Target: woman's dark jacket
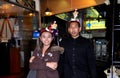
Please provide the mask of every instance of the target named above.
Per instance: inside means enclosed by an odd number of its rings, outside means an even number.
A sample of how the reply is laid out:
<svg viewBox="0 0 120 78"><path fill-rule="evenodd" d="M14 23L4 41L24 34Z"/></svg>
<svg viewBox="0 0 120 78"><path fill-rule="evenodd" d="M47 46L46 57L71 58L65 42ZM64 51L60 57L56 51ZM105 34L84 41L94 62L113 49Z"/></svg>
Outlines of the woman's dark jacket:
<svg viewBox="0 0 120 78"><path fill-rule="evenodd" d="M33 56L35 56L35 58L31 64L30 62L30 66L29 64L31 70L36 70L37 71L36 74L36 78L59 78L58 71L56 70L54 70L46 66L46 62L58 62L60 53L58 50L54 50L53 48L49 48L45 53L44 57L42 57L42 53L41 50L35 49L34 53L33 51Z"/></svg>
<svg viewBox="0 0 120 78"><path fill-rule="evenodd" d="M63 60L60 60L60 63L63 63L63 71L62 71L61 67L62 69L62 67L59 66L60 73L64 71L64 78L96 78L96 66L95 57L94 53L93 44L91 44L91 41L87 39L80 36L78 38L74 39L70 37L67 38L62 40L61 42L61 46L64 47L64 53L61 58ZM60 65L62 66L62 64L58 64Z"/></svg>

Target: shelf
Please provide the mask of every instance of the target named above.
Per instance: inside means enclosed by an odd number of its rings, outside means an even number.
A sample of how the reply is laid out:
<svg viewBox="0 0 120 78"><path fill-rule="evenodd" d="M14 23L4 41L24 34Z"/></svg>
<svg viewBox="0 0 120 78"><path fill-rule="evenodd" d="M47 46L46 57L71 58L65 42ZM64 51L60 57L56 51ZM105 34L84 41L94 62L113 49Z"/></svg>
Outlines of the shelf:
<svg viewBox="0 0 120 78"><path fill-rule="evenodd" d="M119 27L120 27L120 25L113 25Z"/></svg>
<svg viewBox="0 0 120 78"><path fill-rule="evenodd" d="M113 63L120 64L120 61L113 61Z"/></svg>
<svg viewBox="0 0 120 78"><path fill-rule="evenodd" d="M118 31L120 30L120 27L118 30L117 28L113 30Z"/></svg>

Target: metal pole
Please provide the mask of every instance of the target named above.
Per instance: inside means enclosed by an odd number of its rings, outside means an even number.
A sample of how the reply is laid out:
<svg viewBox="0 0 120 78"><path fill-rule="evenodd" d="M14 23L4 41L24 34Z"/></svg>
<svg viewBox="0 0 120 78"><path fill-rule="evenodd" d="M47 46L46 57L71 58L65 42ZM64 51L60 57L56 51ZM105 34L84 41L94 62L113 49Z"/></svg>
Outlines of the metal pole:
<svg viewBox="0 0 120 78"><path fill-rule="evenodd" d="M114 15L115 11L115 1L117 0L113 0L112 9L113 14L112 19L113 20L112 23L112 69L111 78L113 78L113 71L114 59L114 30L115 32L114 27L114 19L115 13ZM112 2L111 1L111 3L112 3Z"/></svg>

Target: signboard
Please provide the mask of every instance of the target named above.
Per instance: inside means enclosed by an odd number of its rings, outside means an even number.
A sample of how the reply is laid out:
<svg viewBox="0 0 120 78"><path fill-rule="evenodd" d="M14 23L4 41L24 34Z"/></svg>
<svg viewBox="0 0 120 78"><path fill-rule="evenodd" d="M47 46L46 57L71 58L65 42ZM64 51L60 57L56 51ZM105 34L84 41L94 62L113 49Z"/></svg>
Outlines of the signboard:
<svg viewBox="0 0 120 78"><path fill-rule="evenodd" d="M17 4L21 6L26 7L30 9L34 9L35 11L35 1L31 0L5 0L16 4Z"/></svg>
<svg viewBox="0 0 120 78"><path fill-rule="evenodd" d="M88 20L90 21L85 21L85 28L86 30L99 29L106 29L105 22L105 20L99 20L101 21L95 20Z"/></svg>

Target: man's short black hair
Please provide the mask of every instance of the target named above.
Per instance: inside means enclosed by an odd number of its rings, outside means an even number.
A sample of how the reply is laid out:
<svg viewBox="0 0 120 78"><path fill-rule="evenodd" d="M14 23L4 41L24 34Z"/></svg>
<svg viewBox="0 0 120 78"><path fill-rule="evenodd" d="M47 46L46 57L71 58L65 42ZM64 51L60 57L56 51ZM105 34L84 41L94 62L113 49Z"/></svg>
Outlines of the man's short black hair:
<svg viewBox="0 0 120 78"><path fill-rule="evenodd" d="M80 22L76 21L69 21L67 27L68 28L69 28L71 23L75 23L74 22L78 24L79 27L81 27Z"/></svg>

